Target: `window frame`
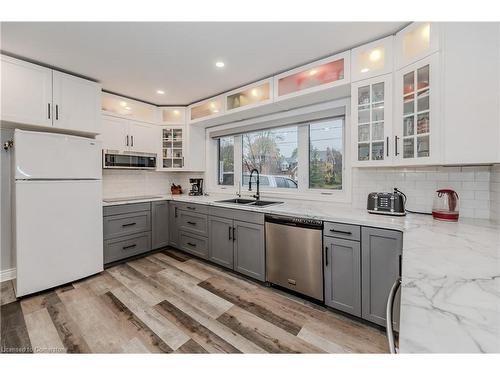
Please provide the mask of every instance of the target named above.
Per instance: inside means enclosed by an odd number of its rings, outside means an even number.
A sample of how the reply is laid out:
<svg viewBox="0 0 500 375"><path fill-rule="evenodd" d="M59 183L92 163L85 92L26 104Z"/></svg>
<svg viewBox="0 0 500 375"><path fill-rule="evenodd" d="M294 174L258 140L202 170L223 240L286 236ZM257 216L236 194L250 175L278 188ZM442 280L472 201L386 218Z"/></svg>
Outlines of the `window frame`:
<svg viewBox="0 0 500 375"><path fill-rule="evenodd" d="M233 185L229 184L221 184L220 181L220 175L221 171L220 166L220 157L221 151L220 147L221 139L224 138L229 138L232 136L228 136L226 137L221 137L216 140L217 144L217 167L216 184L219 186L234 186L235 175L234 154L233 157ZM233 136L233 154L235 145L234 144L235 140Z"/></svg>
<svg viewBox="0 0 500 375"><path fill-rule="evenodd" d="M327 201L343 203L351 202L352 193L351 142L351 123L350 100L343 101L341 106L333 107L333 109L342 107L342 112L320 118L315 118L305 121L295 121L291 120L285 124L275 125L262 128L280 128L298 125L298 188L269 188L261 187L261 194L265 197L273 198L298 199L317 201ZM343 118L343 144L342 189L331 189L309 188L309 148L310 144L309 133L309 123L316 122L332 118ZM234 185L218 185L218 151L217 146L219 138L211 138L209 133L218 131L217 127L207 129L207 169L206 173L207 183L207 191L216 194L235 194L239 192L244 196L250 196L255 192L248 192L248 187L240 186L242 178L242 133L258 131L249 127L238 127L234 126ZM232 129L231 125L226 125L224 130Z"/></svg>

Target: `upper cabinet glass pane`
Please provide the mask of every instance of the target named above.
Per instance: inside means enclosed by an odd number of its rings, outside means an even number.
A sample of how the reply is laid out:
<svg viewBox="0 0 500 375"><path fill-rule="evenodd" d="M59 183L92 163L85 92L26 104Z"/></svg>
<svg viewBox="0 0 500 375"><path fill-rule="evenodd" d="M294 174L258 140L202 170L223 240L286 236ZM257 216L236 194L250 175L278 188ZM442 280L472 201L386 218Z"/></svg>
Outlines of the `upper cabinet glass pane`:
<svg viewBox="0 0 500 375"><path fill-rule="evenodd" d="M183 108L162 108L161 111L161 119L163 123L182 124L184 123L185 117L185 109Z"/></svg>
<svg viewBox="0 0 500 375"><path fill-rule="evenodd" d="M222 101L221 97L218 97L195 106L191 107L191 120L194 120L213 115L216 115L220 113L222 109Z"/></svg>
<svg viewBox="0 0 500 375"><path fill-rule="evenodd" d="M357 64L356 68L358 73L363 74L368 74L369 72L378 71L384 69L385 63L385 58L386 52L384 46L378 46L359 53L357 60Z"/></svg>
<svg viewBox="0 0 500 375"><path fill-rule="evenodd" d="M264 84L246 89L246 90L238 92L227 97L227 110L230 110L243 107L249 105L256 104L270 99L270 82L263 83Z"/></svg>
<svg viewBox="0 0 500 375"><path fill-rule="evenodd" d="M149 122L156 122L158 119L157 107L152 105L111 94L106 93L102 93L101 100L101 109L104 111L110 112L118 115L138 120Z"/></svg>
<svg viewBox="0 0 500 375"><path fill-rule="evenodd" d="M430 29L431 27L429 23L425 23L417 27L413 30L409 31L404 35L402 43L403 43L403 55L404 59L411 59L421 54L430 49Z"/></svg>
<svg viewBox="0 0 500 375"><path fill-rule="evenodd" d="M331 62L316 66L300 72L279 79L278 84L278 95L281 96L318 86L331 83L340 80L344 79L344 59L343 58Z"/></svg>

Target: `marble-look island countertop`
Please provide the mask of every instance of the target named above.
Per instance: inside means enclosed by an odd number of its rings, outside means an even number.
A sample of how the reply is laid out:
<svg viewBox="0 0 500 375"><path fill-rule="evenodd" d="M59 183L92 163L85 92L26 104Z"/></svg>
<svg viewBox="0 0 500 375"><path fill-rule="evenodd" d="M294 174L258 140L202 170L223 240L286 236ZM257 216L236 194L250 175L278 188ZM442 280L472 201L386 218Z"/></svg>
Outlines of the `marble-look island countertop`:
<svg viewBox="0 0 500 375"><path fill-rule="evenodd" d="M227 198L227 194L196 197L184 195L166 195L151 200L165 199L235 208L246 210L311 218L398 230L403 232L403 256L400 331L399 344L401 353L456 353L500 352L500 225L484 220L461 219L458 223L436 221L427 215L408 214L405 218L369 214L365 210L352 208L349 204L341 204L299 200L269 199L284 201L283 204L265 207L245 206L215 202ZM139 201L104 203L108 205L140 202Z"/></svg>

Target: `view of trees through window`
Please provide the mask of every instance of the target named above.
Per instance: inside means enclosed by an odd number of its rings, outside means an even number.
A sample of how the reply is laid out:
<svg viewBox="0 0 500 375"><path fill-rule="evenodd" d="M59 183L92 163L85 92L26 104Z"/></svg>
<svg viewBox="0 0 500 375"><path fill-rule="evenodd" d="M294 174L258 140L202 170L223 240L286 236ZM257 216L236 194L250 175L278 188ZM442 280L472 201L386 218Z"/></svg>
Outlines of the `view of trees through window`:
<svg viewBox="0 0 500 375"><path fill-rule="evenodd" d="M234 137L230 136L231 137L223 137L218 139L218 149L219 155L218 159L219 163L218 168L218 185L234 185Z"/></svg>
<svg viewBox="0 0 500 375"><path fill-rule="evenodd" d="M309 127L309 187L323 189L342 189L343 149L343 138L344 118L334 118L311 123Z"/></svg>
<svg viewBox="0 0 500 375"><path fill-rule="evenodd" d="M281 188L297 188L298 184L298 126L291 126L282 128L268 129L261 131L242 134L242 185L248 185L250 172L255 168L260 172L260 183L262 187Z"/></svg>

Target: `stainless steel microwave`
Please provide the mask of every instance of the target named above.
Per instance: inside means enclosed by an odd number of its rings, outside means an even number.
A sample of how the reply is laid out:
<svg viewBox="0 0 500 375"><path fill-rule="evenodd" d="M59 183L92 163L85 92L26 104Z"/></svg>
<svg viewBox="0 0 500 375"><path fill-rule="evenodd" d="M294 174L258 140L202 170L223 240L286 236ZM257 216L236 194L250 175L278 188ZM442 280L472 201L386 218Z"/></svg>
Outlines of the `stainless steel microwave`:
<svg viewBox="0 0 500 375"><path fill-rule="evenodd" d="M155 170L156 168L157 154L139 153L123 153L112 150L103 150L103 162L102 167L106 169L142 169Z"/></svg>

